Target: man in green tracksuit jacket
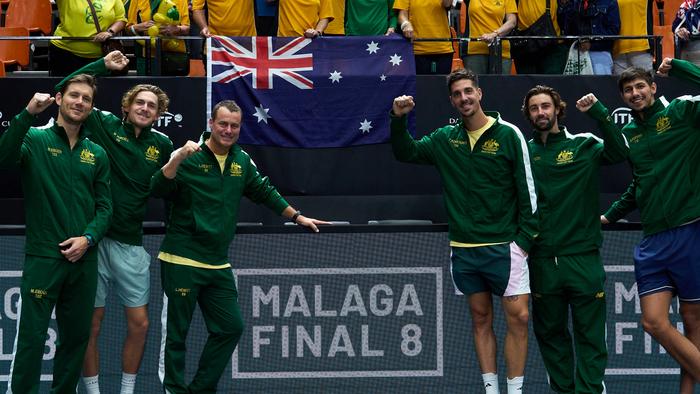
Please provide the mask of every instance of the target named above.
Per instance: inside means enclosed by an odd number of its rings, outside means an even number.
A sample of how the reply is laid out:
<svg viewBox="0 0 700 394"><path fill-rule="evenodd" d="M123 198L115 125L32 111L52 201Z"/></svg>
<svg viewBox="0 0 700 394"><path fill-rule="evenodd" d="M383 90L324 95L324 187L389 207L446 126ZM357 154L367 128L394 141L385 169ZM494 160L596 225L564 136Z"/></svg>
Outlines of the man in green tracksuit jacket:
<svg viewBox="0 0 700 394"><path fill-rule="evenodd" d="M537 201L526 141L516 126L501 120L498 113L484 113L480 104L482 93L475 73L465 70L458 70L448 75L447 82L451 103L460 113L462 120L455 125L443 127L416 141L406 132L406 116L415 106L412 96L400 96L394 100L391 118L391 141L395 157L400 161L435 165L441 174L448 217L450 244L452 248L452 277L457 288L469 298L475 345L487 394L498 393L498 378L496 372L496 340L491 324L493 318L492 293L502 298L508 328L504 351L507 365L508 393L521 392L527 350L528 296L530 292L527 261L527 254L537 233Z"/></svg>
<svg viewBox="0 0 700 394"><path fill-rule="evenodd" d="M169 162L153 176L151 185L153 195L170 199L173 203L165 238L160 248L161 282L166 296L162 320L166 321L162 346L159 374L166 392L173 394L215 393L218 381L229 361L243 330L243 323L237 300L237 292L228 256L229 246L235 234L240 198L245 196L257 203L262 203L275 212L318 233L317 225L327 223L303 216L300 212L292 208L270 183L268 178L261 175L249 156L236 144L241 128L241 109L234 101L222 101L213 108L209 126L212 131L203 133L201 145L190 141L173 153ZM185 383L185 341L194 309L198 303L209 333L195 376L189 385Z"/></svg>
<svg viewBox="0 0 700 394"><path fill-rule="evenodd" d="M96 286L97 266L97 250L92 246L102 238L108 228L112 211L109 183L109 165L107 155L101 147L85 137L90 133L83 123L91 111L96 85L93 77L86 75L78 75L68 81L54 98L47 94L36 93L25 109L13 119L9 128L0 138L0 165L4 167L19 166L23 185L26 220L26 254L20 292L21 297L15 353L11 368L8 393L27 394L38 393L42 358L44 354L46 335L52 312L55 305L58 334L53 373L52 393L75 393L84 354L90 334L90 319ZM55 101L60 106L56 124L41 128L30 127L36 116Z"/></svg>
<svg viewBox="0 0 700 394"><path fill-rule="evenodd" d="M538 85L530 90L524 98L522 112L534 128L534 138L528 142L538 194L538 204L540 220L540 234L530 253L530 274L533 299L533 327L549 378L550 387L557 393L578 394L599 394L606 391L603 381L607 359L605 333L606 329L605 274L599 252L602 241L599 216L599 167L603 164L612 164L624 161L627 156L624 139L615 126L603 128L606 143L590 133L571 134L558 122L565 118L566 105L559 93L550 87ZM578 101L576 106L584 112L594 103L595 96L589 94ZM570 311L573 319L573 341L568 327Z"/></svg>
<svg viewBox="0 0 700 394"><path fill-rule="evenodd" d="M159 116L167 110L169 98L159 87L147 84L139 84L128 90L122 97L122 107L123 117L93 108L85 123L91 133L88 137L105 149L110 160L112 197L114 210L112 224L98 248L98 280L90 341L86 353L83 369L83 381L88 394L99 394L98 374L99 370L98 339L105 312L105 302L110 288L114 289L124 307L127 324L127 334L123 343L121 394L132 394L143 354L149 324L147 306L150 295L150 256L143 247L143 222L150 191L150 179L168 160L173 149L172 143L168 137L152 128ZM74 75L85 74L96 76L108 75L113 71L119 71L128 65L128 59L120 51L114 51L76 71L58 84L55 89L60 89L64 82Z"/></svg>
<svg viewBox="0 0 700 394"><path fill-rule="evenodd" d="M633 120L621 130L629 142L629 157L633 167L633 182L623 201L605 214L603 220L614 220L636 205L640 209L644 238L634 251L635 274L642 313L642 325L668 352L682 366L681 393L693 393L694 381L700 381L700 267L700 179L697 174L700 166L700 98L685 96L668 102L664 99L655 100L656 86L650 73L642 69L631 68L621 74L618 85L624 101L632 110ZM700 85L700 68L686 61L667 58L660 65L658 73L682 78L696 86ZM668 314L673 295L678 295L686 338L671 324ZM599 102L587 112L601 123L612 123L607 109Z"/></svg>

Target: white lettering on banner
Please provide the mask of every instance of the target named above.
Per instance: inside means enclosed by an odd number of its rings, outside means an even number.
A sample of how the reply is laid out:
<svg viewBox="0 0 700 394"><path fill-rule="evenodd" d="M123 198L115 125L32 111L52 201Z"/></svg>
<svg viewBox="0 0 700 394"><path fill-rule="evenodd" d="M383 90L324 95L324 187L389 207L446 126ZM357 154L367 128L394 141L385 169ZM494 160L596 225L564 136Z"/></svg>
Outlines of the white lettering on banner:
<svg viewBox="0 0 700 394"><path fill-rule="evenodd" d="M8 363L5 370L9 372L9 363L13 358L13 346L16 333L17 320L19 316L19 311L20 289L19 284L21 280L22 271L0 271L0 276L4 281L3 291L4 291L2 312L0 315L0 319L3 323L0 329L0 361ZM44 352L42 360L53 360L55 357L57 341L57 331L52 327L48 327ZM51 374L46 374L42 373L40 376L40 381L51 381L53 378ZM6 374L0 374L0 381L8 381L10 376ZM51 313L51 319L56 320L55 309Z"/></svg>
<svg viewBox="0 0 700 394"><path fill-rule="evenodd" d="M339 312L335 310L323 310L323 290L321 285L314 285L314 311L313 316L302 285L292 285L282 317L291 317L295 313L299 313L305 317L326 317L347 316L354 313L360 316L369 316L359 285L353 284L348 286L343 303ZM272 305L271 317L280 317L280 308L281 298L279 285L272 285L267 292L260 286L254 285L252 289L252 313L255 318L261 317L262 307ZM387 316L393 312L393 289L386 284L378 284L371 287L369 291L369 309L373 316ZM405 284L402 289L401 294L396 310L396 316L402 316L409 311L417 316L424 316L414 284ZM380 292L384 293L386 297L379 297Z"/></svg>
<svg viewBox="0 0 700 394"><path fill-rule="evenodd" d="M632 121L633 117L632 118L632 113L630 108L622 107L617 107L612 113L612 119L615 124L619 126L624 126Z"/></svg>
<svg viewBox="0 0 700 394"><path fill-rule="evenodd" d="M17 303L19 299L20 291L20 287L12 287L5 292L4 303L4 312L6 317L13 320L17 320L18 316ZM2 318L0 315L0 319Z"/></svg>
<svg viewBox="0 0 700 394"><path fill-rule="evenodd" d="M251 269L239 269L235 271L240 293L250 295L239 299L245 319L250 325L249 334L243 337L233 357L233 378L297 378L301 375L319 377L426 376L443 376L442 336L442 267L392 268ZM406 366L407 370L382 370L401 364L401 358L416 360ZM269 365L281 365L272 372ZM250 314L251 320L245 318L245 314Z"/></svg>
<svg viewBox="0 0 700 394"><path fill-rule="evenodd" d="M664 375L678 373L679 368L658 368L666 363L670 366L676 366L675 362L666 354L666 350L644 331L641 322L641 304L638 294L638 287L634 280L634 267L630 265L606 265L605 269L609 281L611 273L625 273L629 278L625 280L612 282L612 288L614 292L614 303L612 307L612 314L608 315L609 333L613 333L613 339L608 333L608 340L612 339L610 350L614 349L614 357L609 358L606 375ZM680 304L677 299L669 307L669 316L679 331L683 334L683 325L679 313ZM644 359L641 355L648 355L654 358ZM626 366L623 368L615 368L615 364ZM665 354L664 358L658 357ZM632 316L634 320L630 321Z"/></svg>

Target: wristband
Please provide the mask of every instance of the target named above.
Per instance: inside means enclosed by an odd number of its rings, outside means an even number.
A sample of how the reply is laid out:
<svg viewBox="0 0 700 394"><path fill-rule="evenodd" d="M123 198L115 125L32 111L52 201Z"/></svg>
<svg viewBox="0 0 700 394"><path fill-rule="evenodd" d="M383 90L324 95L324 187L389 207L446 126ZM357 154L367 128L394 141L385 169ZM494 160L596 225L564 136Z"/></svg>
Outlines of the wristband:
<svg viewBox="0 0 700 394"><path fill-rule="evenodd" d="M407 20L408 21L403 21L405 22L401 23L400 27L403 32L404 28L406 25L411 23L411 22Z"/></svg>
<svg viewBox="0 0 700 394"><path fill-rule="evenodd" d="M88 247L92 247L95 243L93 237L89 234L85 233L87 234L83 234L83 238L84 237L87 239L88 243Z"/></svg>
<svg viewBox="0 0 700 394"><path fill-rule="evenodd" d="M297 210L293 215L291 218L291 221L295 223L297 223L297 220L300 215L301 215L301 211L299 211Z"/></svg>
<svg viewBox="0 0 700 394"><path fill-rule="evenodd" d="M135 29L134 25L133 24L130 28L130 30L132 33L132 35L136 36L138 35Z"/></svg>
<svg viewBox="0 0 700 394"><path fill-rule="evenodd" d="M107 28L109 29L105 30L113 36L116 34L111 28Z"/></svg>

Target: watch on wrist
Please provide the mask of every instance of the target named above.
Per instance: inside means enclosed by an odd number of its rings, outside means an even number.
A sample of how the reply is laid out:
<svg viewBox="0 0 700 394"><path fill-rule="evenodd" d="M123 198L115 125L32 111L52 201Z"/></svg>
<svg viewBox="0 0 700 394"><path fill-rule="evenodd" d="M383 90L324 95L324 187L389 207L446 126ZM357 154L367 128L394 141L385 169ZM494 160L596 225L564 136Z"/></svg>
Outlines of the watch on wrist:
<svg viewBox="0 0 700 394"><path fill-rule="evenodd" d="M292 216L291 219L292 222L297 223L297 220L300 215L301 215L301 211L297 210Z"/></svg>
<svg viewBox="0 0 700 394"><path fill-rule="evenodd" d="M110 28L109 27L106 31L112 35L113 37L116 33L116 32Z"/></svg>
<svg viewBox="0 0 700 394"><path fill-rule="evenodd" d="M83 236L87 239L88 243L88 247L90 247L94 246L95 243L93 237L89 234L85 233L87 234L83 234Z"/></svg>

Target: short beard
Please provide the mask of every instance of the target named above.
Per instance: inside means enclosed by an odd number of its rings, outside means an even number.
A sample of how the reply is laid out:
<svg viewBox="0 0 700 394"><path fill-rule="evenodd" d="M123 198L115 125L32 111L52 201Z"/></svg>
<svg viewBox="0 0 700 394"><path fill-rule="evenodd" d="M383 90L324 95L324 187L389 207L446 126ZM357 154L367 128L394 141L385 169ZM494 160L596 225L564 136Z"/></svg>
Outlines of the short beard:
<svg viewBox="0 0 700 394"><path fill-rule="evenodd" d="M553 120L548 120L548 122L543 126L539 126L539 124L535 121L530 120L530 122L534 129L535 129L541 132L550 131L552 128L554 123Z"/></svg>

